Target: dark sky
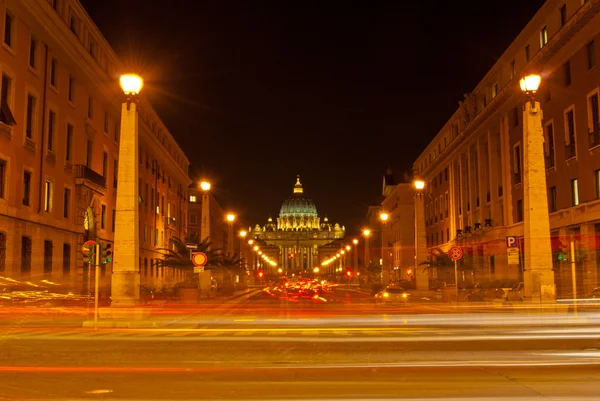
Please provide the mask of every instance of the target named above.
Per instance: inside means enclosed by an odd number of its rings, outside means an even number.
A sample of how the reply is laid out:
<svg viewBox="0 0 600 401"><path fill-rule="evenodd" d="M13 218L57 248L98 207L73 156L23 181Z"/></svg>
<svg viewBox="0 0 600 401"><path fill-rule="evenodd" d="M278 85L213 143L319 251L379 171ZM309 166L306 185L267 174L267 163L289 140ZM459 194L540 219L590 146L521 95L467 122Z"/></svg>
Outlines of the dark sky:
<svg viewBox="0 0 600 401"><path fill-rule="evenodd" d="M398 170L410 169L414 160L455 110L462 95L473 88L542 5L543 0L461 1L280 1L174 0L168 1L128 0L82 0L83 4L122 60L146 78L143 93L147 95L191 161L190 177L210 176L221 203L253 223L262 222L270 215L277 216L282 201L290 194L297 174L301 175L306 193L314 199L320 214L355 229L366 216L367 205L381 202L382 175L388 165Z"/></svg>

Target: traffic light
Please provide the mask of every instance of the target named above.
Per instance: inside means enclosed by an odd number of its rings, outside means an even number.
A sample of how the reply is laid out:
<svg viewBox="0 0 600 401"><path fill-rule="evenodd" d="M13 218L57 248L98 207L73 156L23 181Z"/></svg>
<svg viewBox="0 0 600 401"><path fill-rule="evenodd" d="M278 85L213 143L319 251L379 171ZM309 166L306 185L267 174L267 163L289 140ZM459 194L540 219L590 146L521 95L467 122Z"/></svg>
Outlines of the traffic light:
<svg viewBox="0 0 600 401"><path fill-rule="evenodd" d="M352 276L352 273L349 269L346 273L347 276L350 277Z"/></svg>
<svg viewBox="0 0 600 401"><path fill-rule="evenodd" d="M263 271L259 271L258 274L259 278L263 278L264 274Z"/></svg>
<svg viewBox="0 0 600 401"><path fill-rule="evenodd" d="M83 247L83 262L89 264L95 264L95 245L93 244L84 244Z"/></svg>
<svg viewBox="0 0 600 401"><path fill-rule="evenodd" d="M406 271L407 276L411 276L413 272L412 268L407 268Z"/></svg>
<svg viewBox="0 0 600 401"><path fill-rule="evenodd" d="M110 250L111 248L111 244L106 243L102 243L100 244L101 248L100 261L103 264L111 263L112 259L111 257L112 253Z"/></svg>

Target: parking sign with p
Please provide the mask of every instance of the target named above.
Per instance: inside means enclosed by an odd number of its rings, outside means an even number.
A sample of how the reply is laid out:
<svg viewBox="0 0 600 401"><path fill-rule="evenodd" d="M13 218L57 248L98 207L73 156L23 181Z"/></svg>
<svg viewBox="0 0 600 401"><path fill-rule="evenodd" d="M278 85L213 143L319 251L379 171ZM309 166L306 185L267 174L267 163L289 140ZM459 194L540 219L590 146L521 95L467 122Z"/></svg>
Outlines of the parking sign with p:
<svg viewBox="0 0 600 401"><path fill-rule="evenodd" d="M506 247L509 248L518 248L518 245L517 236L506 236Z"/></svg>

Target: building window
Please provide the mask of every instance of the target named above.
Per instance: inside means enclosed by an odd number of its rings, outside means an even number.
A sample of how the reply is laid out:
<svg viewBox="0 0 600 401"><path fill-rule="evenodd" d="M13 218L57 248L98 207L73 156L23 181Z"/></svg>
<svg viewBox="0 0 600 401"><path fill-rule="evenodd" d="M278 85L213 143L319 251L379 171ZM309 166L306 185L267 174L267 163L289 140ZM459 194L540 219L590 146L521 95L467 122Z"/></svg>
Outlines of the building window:
<svg viewBox="0 0 600 401"><path fill-rule="evenodd" d="M37 65L36 61L37 53L37 41L32 36L30 39L29 60L29 66L35 69Z"/></svg>
<svg viewBox="0 0 600 401"><path fill-rule="evenodd" d="M557 201L556 188L557 187L553 186L549 188L549 197L548 201L549 211L551 213L556 211L557 209Z"/></svg>
<svg viewBox="0 0 600 401"><path fill-rule="evenodd" d="M554 143L553 124L548 124L546 127L546 143L547 153L545 163L547 169L555 167L555 152Z"/></svg>
<svg viewBox="0 0 600 401"><path fill-rule="evenodd" d="M53 152L54 148L55 129L56 125L56 114L53 110L49 110L48 121L48 150Z"/></svg>
<svg viewBox="0 0 600 401"><path fill-rule="evenodd" d="M596 93L589 97L588 98L588 106L589 132L589 136L590 148L597 145L600 145L600 114L599 106L598 93Z"/></svg>
<svg viewBox="0 0 600 401"><path fill-rule="evenodd" d="M144 232L143 234L144 242L147 242L148 238L148 225L146 224L144 224Z"/></svg>
<svg viewBox="0 0 600 401"><path fill-rule="evenodd" d="M23 236L21 243L21 274L29 274L31 271L31 263L32 245L32 241L31 237Z"/></svg>
<svg viewBox="0 0 600 401"><path fill-rule="evenodd" d="M564 73L564 81L565 87L567 87L571 85L572 81L571 70L570 61L568 61L563 65Z"/></svg>
<svg viewBox="0 0 600 401"><path fill-rule="evenodd" d="M7 180L7 162L4 160L0 159L0 199L4 199L5 197L5 184Z"/></svg>
<svg viewBox="0 0 600 401"><path fill-rule="evenodd" d="M7 74L2 74L0 96L0 122L1 122L7 125L15 125L16 121L12 112L10 108L10 103L12 92L12 88L13 80Z"/></svg>
<svg viewBox="0 0 600 401"><path fill-rule="evenodd" d="M4 37L4 43L10 47L12 47L13 43L13 37L14 29L13 22L14 24L13 17L11 14L7 9L5 15Z"/></svg>
<svg viewBox="0 0 600 401"><path fill-rule="evenodd" d="M53 246L52 241L46 240L44 242L43 269L45 275L50 275L52 272L52 266Z"/></svg>
<svg viewBox="0 0 600 401"><path fill-rule="evenodd" d="M101 207L101 229L105 229L106 227L106 217L107 209L106 205L103 204Z"/></svg>
<svg viewBox="0 0 600 401"><path fill-rule="evenodd" d="M164 200L164 196L161 196L161 216L164 216L164 208L165 210L164 203L165 203Z"/></svg>
<svg viewBox="0 0 600 401"><path fill-rule="evenodd" d="M77 35L77 27L78 23L77 19L72 10L71 9L71 13L69 23L69 27L72 32L76 35Z"/></svg>
<svg viewBox="0 0 600 401"><path fill-rule="evenodd" d="M69 124L67 124L66 141L66 161L72 162L72 146L74 134L74 129L73 125Z"/></svg>
<svg viewBox="0 0 600 401"><path fill-rule="evenodd" d="M28 94L27 99L26 117L26 121L25 128L26 138L32 139L34 119L36 100L32 94Z"/></svg>
<svg viewBox="0 0 600 401"><path fill-rule="evenodd" d="M571 182L572 203L572 206L576 206L579 205L578 183L578 180L576 179L572 179Z"/></svg>
<svg viewBox="0 0 600 401"><path fill-rule="evenodd" d="M26 206L30 206L30 202L31 182L31 172L27 171L24 171L23 180L23 205Z"/></svg>
<svg viewBox="0 0 600 401"><path fill-rule="evenodd" d="M92 162L92 158L93 144L92 140L88 139L86 143L86 148L85 163L86 167L91 168Z"/></svg>
<svg viewBox="0 0 600 401"><path fill-rule="evenodd" d="M560 17L561 27L565 25L567 20L566 4L560 8Z"/></svg>
<svg viewBox="0 0 600 401"><path fill-rule="evenodd" d="M513 127L515 127L515 128L519 126L519 111L517 107L515 107L512 109L512 113Z"/></svg>
<svg viewBox="0 0 600 401"><path fill-rule="evenodd" d="M115 142L119 143L120 133L120 126L117 122L115 125L114 138Z"/></svg>
<svg viewBox="0 0 600 401"><path fill-rule="evenodd" d="M516 75L515 60L513 59L510 64L510 79L512 80L515 76Z"/></svg>
<svg viewBox="0 0 600 401"><path fill-rule="evenodd" d="M75 81L73 76L71 75L69 75L68 84L68 101L73 102L75 102L74 101Z"/></svg>
<svg viewBox="0 0 600 401"><path fill-rule="evenodd" d="M540 31L540 48L542 48L547 44L548 40L548 35L547 28L545 25Z"/></svg>
<svg viewBox="0 0 600 401"><path fill-rule="evenodd" d="M90 119L92 119L93 115L93 97L90 95L88 98L88 102L87 117Z"/></svg>
<svg viewBox="0 0 600 401"><path fill-rule="evenodd" d="M116 191L117 188L118 178L118 161L116 158L113 163L113 187Z"/></svg>
<svg viewBox="0 0 600 401"><path fill-rule="evenodd" d="M105 179L107 177L108 171L108 153L103 151L102 173L102 175Z"/></svg>
<svg viewBox="0 0 600 401"><path fill-rule="evenodd" d="M57 63L56 59L52 58L50 65L50 85L56 88L57 86Z"/></svg>
<svg viewBox="0 0 600 401"><path fill-rule="evenodd" d="M112 232L115 232L116 222L116 210L114 209L112 209L112 223L111 221Z"/></svg>
<svg viewBox="0 0 600 401"><path fill-rule="evenodd" d="M198 200L197 199L196 195L190 195L189 197L189 201L190 203L194 203Z"/></svg>
<svg viewBox="0 0 600 401"><path fill-rule="evenodd" d="M197 224L197 214L195 213L190 213L190 224L195 224L193 225Z"/></svg>
<svg viewBox="0 0 600 401"><path fill-rule="evenodd" d="M600 170L595 170L594 174L595 182L596 195L596 199L600 199Z"/></svg>
<svg viewBox="0 0 600 401"><path fill-rule="evenodd" d="M520 144L516 144L514 147L513 158L515 184L517 184L521 183L521 153Z"/></svg>
<svg viewBox="0 0 600 401"><path fill-rule="evenodd" d="M45 197L44 208L45 212L52 212L53 204L53 182L49 180L45 180Z"/></svg>
<svg viewBox="0 0 600 401"><path fill-rule="evenodd" d="M498 95L499 91L499 86L498 82L497 82L492 85L492 98L494 98Z"/></svg>
<svg viewBox="0 0 600 401"><path fill-rule="evenodd" d="M527 64L530 60L530 46L528 45L526 45L524 49L525 53L525 57Z"/></svg>
<svg viewBox="0 0 600 401"><path fill-rule="evenodd" d="M576 156L575 128L574 109L571 109L565 113L565 128L567 140L566 148L566 154L567 160Z"/></svg>
<svg viewBox="0 0 600 401"><path fill-rule="evenodd" d="M104 132L107 136L108 135L108 131L109 121L108 111L105 111L104 114L104 128L103 126Z"/></svg>
<svg viewBox="0 0 600 401"><path fill-rule="evenodd" d="M89 52L92 57L95 58L95 45L94 41L90 40L89 43Z"/></svg>
<svg viewBox="0 0 600 401"><path fill-rule="evenodd" d="M70 216L70 207L71 191L69 188L65 188L64 190L63 205L63 217L67 220Z"/></svg>
<svg viewBox="0 0 600 401"><path fill-rule="evenodd" d="M0 232L0 273L4 272L6 269L6 262L7 234L4 232Z"/></svg>
<svg viewBox="0 0 600 401"><path fill-rule="evenodd" d="M523 201L524 200L521 199L517 200L517 205L516 209L517 217L517 222L519 222L523 221Z"/></svg>
<svg viewBox="0 0 600 401"><path fill-rule="evenodd" d="M587 58L587 62L588 70L589 70L595 67L595 43L596 42L592 41L587 44L586 48Z"/></svg>
<svg viewBox="0 0 600 401"><path fill-rule="evenodd" d="M71 248L70 244L63 244L63 275L67 276L70 274L71 258Z"/></svg>

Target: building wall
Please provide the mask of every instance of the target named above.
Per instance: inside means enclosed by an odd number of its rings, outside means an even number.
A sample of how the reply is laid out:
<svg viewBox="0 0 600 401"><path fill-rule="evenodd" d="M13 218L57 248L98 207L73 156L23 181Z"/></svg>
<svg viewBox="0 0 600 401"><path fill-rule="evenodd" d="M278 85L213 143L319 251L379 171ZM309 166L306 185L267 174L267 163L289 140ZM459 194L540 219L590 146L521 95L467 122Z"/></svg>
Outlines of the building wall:
<svg viewBox="0 0 600 401"><path fill-rule="evenodd" d="M428 246L446 251L452 243L465 246L466 257L463 263L472 263L477 269L472 280L510 278L521 279L523 265L509 265L506 253L505 236L523 236L523 190L522 186L523 156L523 105L526 100L519 88L519 79L531 72L540 73L544 77L537 96L543 111L546 171L554 252L559 252L573 240L582 256L577 257L581 291L588 291L599 282L596 249L597 224L600 220L600 160L598 126L598 102L592 103L591 97L597 95L600 79L598 67L600 60L600 1L547 1L440 131L414 164L414 173L426 181L427 202L425 206ZM558 293L565 294L571 283L561 279L567 267L556 262ZM573 133L569 134L568 112L573 110ZM578 190L575 197L573 187L576 178Z"/></svg>
<svg viewBox="0 0 600 401"><path fill-rule="evenodd" d="M10 32L10 39L3 34L0 52L0 69L3 76L2 91L7 94L6 104L14 116L13 122L2 112L0 128L0 274L25 279L45 278L75 286L85 285L86 275L82 262L81 247L84 240L98 238L109 243L113 241L117 190L116 167L118 161L121 91L117 82L123 66L78 1L0 0L0 32ZM159 249L167 246L170 236L183 236L186 230L187 206L184 189L189 185L187 158L152 108L142 96L140 106L140 173L140 268L142 285L155 287L172 284L177 278L175 272L154 268L153 260L160 257ZM102 271L104 292L110 281L110 263ZM25 171L30 174L28 197L25 193Z"/></svg>

